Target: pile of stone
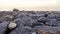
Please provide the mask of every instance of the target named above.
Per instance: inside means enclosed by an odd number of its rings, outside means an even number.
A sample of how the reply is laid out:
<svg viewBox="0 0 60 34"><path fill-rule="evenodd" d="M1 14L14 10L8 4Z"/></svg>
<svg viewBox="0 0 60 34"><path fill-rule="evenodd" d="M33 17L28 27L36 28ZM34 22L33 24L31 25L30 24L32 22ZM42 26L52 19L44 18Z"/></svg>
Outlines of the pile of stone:
<svg viewBox="0 0 60 34"><path fill-rule="evenodd" d="M60 34L60 12L59 11L57 12L57 11L37 11L36 13L35 11L18 11L17 9L16 11L15 10L10 12L10 11L7 12L6 10L5 12L0 12L0 34ZM15 12L14 11L15 11Z"/></svg>

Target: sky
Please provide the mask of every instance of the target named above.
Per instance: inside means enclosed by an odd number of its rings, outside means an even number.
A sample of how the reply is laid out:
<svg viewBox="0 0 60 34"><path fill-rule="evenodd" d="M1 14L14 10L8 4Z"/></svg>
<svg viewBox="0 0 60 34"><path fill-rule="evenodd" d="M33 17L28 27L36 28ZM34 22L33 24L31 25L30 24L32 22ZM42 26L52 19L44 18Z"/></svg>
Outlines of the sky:
<svg viewBox="0 0 60 34"><path fill-rule="evenodd" d="M56 11L60 11L60 3L59 5L60 1L60 0L0 0L0 10L13 10L11 9L16 8L20 10L32 10L41 11L39 10L46 11L53 11L51 10Z"/></svg>

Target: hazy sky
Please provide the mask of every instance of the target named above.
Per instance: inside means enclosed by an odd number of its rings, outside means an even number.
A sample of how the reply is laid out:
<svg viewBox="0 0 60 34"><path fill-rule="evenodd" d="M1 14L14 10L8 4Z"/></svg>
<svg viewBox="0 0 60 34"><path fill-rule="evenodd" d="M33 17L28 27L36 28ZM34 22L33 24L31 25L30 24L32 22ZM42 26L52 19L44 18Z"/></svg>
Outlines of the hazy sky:
<svg viewBox="0 0 60 34"><path fill-rule="evenodd" d="M60 0L0 0L0 10L11 10L9 9L17 8L21 10L60 10L60 3L59 5L60 1Z"/></svg>

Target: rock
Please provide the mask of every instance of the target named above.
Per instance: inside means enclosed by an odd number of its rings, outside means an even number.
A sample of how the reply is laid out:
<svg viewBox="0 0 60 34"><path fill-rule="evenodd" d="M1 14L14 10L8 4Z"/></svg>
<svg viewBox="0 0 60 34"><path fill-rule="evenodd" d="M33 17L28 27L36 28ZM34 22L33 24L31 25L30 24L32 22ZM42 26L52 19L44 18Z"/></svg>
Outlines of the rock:
<svg viewBox="0 0 60 34"><path fill-rule="evenodd" d="M13 12L0 12L0 34L3 33L6 29L4 29L8 27L8 31L7 32L10 34L60 34L60 12L55 12L55 11L54 12L49 12L49 11L48 12L41 11L41 12L32 12L32 11L31 12L28 12L28 11L21 11L20 13L19 10L14 9ZM12 19L13 19L13 20ZM11 31L10 31L11 30ZM9 33L10 32L10 33Z"/></svg>

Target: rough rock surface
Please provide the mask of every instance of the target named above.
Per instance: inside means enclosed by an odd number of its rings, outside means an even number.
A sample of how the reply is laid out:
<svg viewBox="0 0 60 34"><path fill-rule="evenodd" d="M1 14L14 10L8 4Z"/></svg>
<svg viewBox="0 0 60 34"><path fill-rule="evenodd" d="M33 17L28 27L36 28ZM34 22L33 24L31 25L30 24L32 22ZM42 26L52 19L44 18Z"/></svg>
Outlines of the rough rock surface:
<svg viewBox="0 0 60 34"><path fill-rule="evenodd" d="M15 11L12 12L8 11L10 12L6 12L2 11L4 12L0 12L0 34L6 34L4 33L7 27L11 20L9 17L11 16L15 17L13 19L13 23L14 21L17 25L17 27L13 29L9 32L9 31L8 29L8 34L60 34L60 12L58 11L59 12L55 11L50 11L52 12L46 11L35 12L33 11L17 11L13 12Z"/></svg>

